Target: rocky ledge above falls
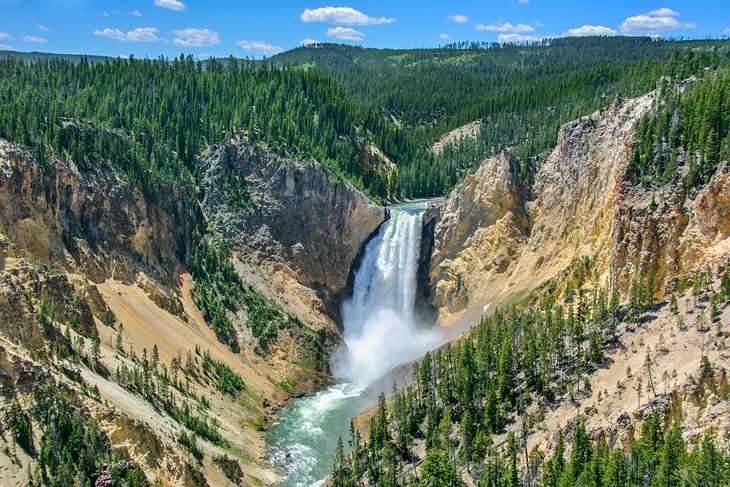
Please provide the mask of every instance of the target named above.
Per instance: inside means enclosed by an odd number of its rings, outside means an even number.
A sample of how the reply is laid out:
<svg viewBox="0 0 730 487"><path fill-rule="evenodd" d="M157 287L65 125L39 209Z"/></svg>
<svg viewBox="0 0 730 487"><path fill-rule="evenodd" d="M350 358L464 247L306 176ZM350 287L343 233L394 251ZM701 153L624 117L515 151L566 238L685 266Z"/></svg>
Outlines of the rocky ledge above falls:
<svg viewBox="0 0 730 487"><path fill-rule="evenodd" d="M308 161L282 156L263 147L255 147L244 139L238 139L214 148L205 155L205 175L203 208L216 235L230 248L252 258L255 262L275 266L286 266L291 270L299 283L316 291L332 315L337 313L337 306L348 285L348 274L364 244L386 219L386 209L375 204L357 188L346 182L334 182L321 167ZM239 200L231 199L231 187L238 188Z"/></svg>

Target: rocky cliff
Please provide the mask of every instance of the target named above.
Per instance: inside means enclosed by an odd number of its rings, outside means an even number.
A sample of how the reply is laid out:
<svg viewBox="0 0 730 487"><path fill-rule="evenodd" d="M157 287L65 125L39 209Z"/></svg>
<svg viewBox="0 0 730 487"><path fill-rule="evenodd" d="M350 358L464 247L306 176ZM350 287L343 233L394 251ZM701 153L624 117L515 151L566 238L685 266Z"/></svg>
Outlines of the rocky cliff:
<svg viewBox="0 0 730 487"><path fill-rule="evenodd" d="M505 154L485 160L476 172L455 188L442 205L436 228L430 275L432 301L441 311L442 321L478 316L489 307L516 300L564 272L577 262L587 262L599 281L615 283L625 293L638 269L645 270L652 261L657 265L657 289L661 290L670 278L707 260L728 254L728 237L728 173L724 165L698 195L682 198L673 197L677 187L670 184L653 191L633 183L626 175L636 124L644 114L656 108L654 93L635 99L615 102L611 108L564 125L558 135L557 146L539 168L531 187L525 187L517 181L511 156Z"/></svg>
<svg viewBox="0 0 730 487"><path fill-rule="evenodd" d="M203 156L206 161L203 208L215 233L226 246L258 263L289 274L299 283L315 291L334 316L338 311L338 304L346 291L350 269L364 244L386 219L385 209L375 204L348 183L334 184L323 170L310 162L282 157L270 151L254 147L242 139L215 148ZM243 212L231 198L231 187L241 187L246 208Z"/></svg>
<svg viewBox="0 0 730 487"><path fill-rule="evenodd" d="M312 390L328 380L326 347L337 341L337 327L330 311L347 287L348 275L362 245L384 220L386 212L350 185L333 181L319 165L284 157L240 139L201 153L202 181L197 198L181 186L160 202L146 197L110 161L97 161L93 170L80 171L73 163L54 158L42 165L23 147L0 140L0 405L5 412L14 402L30 412L39 387L66 392L86 418L97 422L113 448L125 450L150 477L168 485L272 484L277 476L266 467L263 431L272 411L292 396ZM206 222L215 243L227 249L237 273L251 288L293 317L294 326L280 330L268 350L261 350L252 338L245 309L227 316L241 332L236 352L220 341L194 300L195 283L184 267L195 212ZM18 484L35 464L34 452L15 448L0 460L0 483ZM182 436L193 430L199 439L191 444Z"/></svg>
<svg viewBox="0 0 730 487"><path fill-rule="evenodd" d="M30 152L0 139L0 232L12 243L14 255L26 257L57 270L78 271L96 283L111 278L133 282L137 273L144 273L167 285L174 285L174 270L185 250L189 211L183 193L172 195L170 208L147 201L137 188L125 181L107 161L99 161L92 171L82 173L71 163L57 161L51 170L42 171Z"/></svg>

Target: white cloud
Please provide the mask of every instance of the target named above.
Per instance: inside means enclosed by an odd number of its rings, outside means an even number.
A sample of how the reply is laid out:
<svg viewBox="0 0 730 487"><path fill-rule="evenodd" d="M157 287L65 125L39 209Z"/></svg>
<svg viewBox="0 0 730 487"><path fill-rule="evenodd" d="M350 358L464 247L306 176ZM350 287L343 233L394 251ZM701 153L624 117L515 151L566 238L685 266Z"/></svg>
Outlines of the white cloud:
<svg viewBox="0 0 730 487"><path fill-rule="evenodd" d="M697 28L695 23L687 23L681 22L678 18L680 14L672 9L666 8L661 8L650 12L627 18L619 27L619 31L624 34L631 35L655 35L667 30L690 29Z"/></svg>
<svg viewBox="0 0 730 487"><path fill-rule="evenodd" d="M50 30L49 28L42 24L38 24L37 27L37 28L43 32L49 32Z"/></svg>
<svg viewBox="0 0 730 487"><path fill-rule="evenodd" d="M480 23L476 25L476 30L481 31L502 32L523 33L528 32L532 32L536 29L530 25L525 24L521 23L514 25L508 22L503 22L501 23L497 23L486 25Z"/></svg>
<svg viewBox="0 0 730 487"><path fill-rule="evenodd" d="M723 29L723 34L728 35L730 35L730 27Z"/></svg>
<svg viewBox="0 0 730 487"><path fill-rule="evenodd" d="M469 22L469 17L465 15L457 14L452 14L452 15L447 16L446 21L448 21L460 24L464 24Z"/></svg>
<svg viewBox="0 0 730 487"><path fill-rule="evenodd" d="M155 34L159 31L155 28L137 28L127 33L127 40L134 42L154 42L160 40Z"/></svg>
<svg viewBox="0 0 730 487"><path fill-rule="evenodd" d="M13 38L10 34L6 33L7 32L0 31L0 40L12 40Z"/></svg>
<svg viewBox="0 0 730 487"><path fill-rule="evenodd" d="M47 39L41 37L35 36L29 36L27 35L22 37L22 41L28 43L47 43Z"/></svg>
<svg viewBox="0 0 730 487"><path fill-rule="evenodd" d="M669 8L664 7L650 12L649 13L648 15L655 16L663 16L678 17L679 13Z"/></svg>
<svg viewBox="0 0 730 487"><path fill-rule="evenodd" d="M154 42L162 40L156 36L158 30L153 27L140 27L125 33L117 29L105 28L101 30L95 30L94 35L113 39L125 42L127 41L132 42Z"/></svg>
<svg viewBox="0 0 730 487"><path fill-rule="evenodd" d="M126 34L121 31L117 29L103 28L105 29L98 29L93 32L94 35L118 40L123 41L127 40Z"/></svg>
<svg viewBox="0 0 730 487"><path fill-rule="evenodd" d="M172 31L176 37L174 38L173 43L178 46L187 47L206 47L215 45L221 43L220 38L218 33L207 29L188 28L184 29Z"/></svg>
<svg viewBox="0 0 730 487"><path fill-rule="evenodd" d="M519 34L520 33L501 33L498 37L498 42L503 43L517 43L526 42L539 41L543 39L543 38L539 36Z"/></svg>
<svg viewBox="0 0 730 487"><path fill-rule="evenodd" d="M131 12L131 15L137 17L141 17L142 15L141 11L137 9L136 9Z"/></svg>
<svg viewBox="0 0 730 487"><path fill-rule="evenodd" d="M610 36L618 34L616 30L605 26L595 25L583 25L583 26L575 28L570 29L566 32L565 36Z"/></svg>
<svg viewBox="0 0 730 487"><path fill-rule="evenodd" d="M531 1L529 0L517 0L517 4L522 5L528 4Z"/></svg>
<svg viewBox="0 0 730 487"><path fill-rule="evenodd" d="M12 50L13 48L11 46L3 44L0 44L0 50Z"/></svg>
<svg viewBox="0 0 730 487"><path fill-rule="evenodd" d="M271 44L263 41L253 41L241 40L236 43L241 47L241 48L249 52L259 54L267 55L271 55L276 54L283 51L283 50L280 46Z"/></svg>
<svg viewBox="0 0 730 487"><path fill-rule="evenodd" d="M177 11L183 11L186 7L184 3L178 0L154 0L154 5Z"/></svg>
<svg viewBox="0 0 730 487"><path fill-rule="evenodd" d="M439 33L439 38L443 40L446 40L450 38L450 36L449 35L445 33L441 33L440 35Z"/></svg>
<svg viewBox="0 0 730 487"><path fill-rule="evenodd" d="M300 18L302 22L321 22L334 24L351 25L373 25L394 23L395 19L386 17L374 18L350 7L324 7L313 9L306 9L301 13Z"/></svg>
<svg viewBox="0 0 730 487"><path fill-rule="evenodd" d="M330 28L326 31L326 35L340 40L355 41L359 41L364 40L365 34L352 28L347 28L339 26L334 28Z"/></svg>
<svg viewBox="0 0 730 487"><path fill-rule="evenodd" d="M311 45L314 44L319 44L319 41L315 39L309 38L307 38L300 41L300 45L305 46Z"/></svg>

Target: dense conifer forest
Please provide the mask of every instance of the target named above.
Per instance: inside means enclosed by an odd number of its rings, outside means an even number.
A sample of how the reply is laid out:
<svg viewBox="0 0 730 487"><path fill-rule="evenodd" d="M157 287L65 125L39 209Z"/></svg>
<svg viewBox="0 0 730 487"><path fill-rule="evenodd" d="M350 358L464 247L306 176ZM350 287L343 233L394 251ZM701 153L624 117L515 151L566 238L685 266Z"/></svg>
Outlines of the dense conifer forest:
<svg viewBox="0 0 730 487"><path fill-rule="evenodd" d="M554 39L526 44L462 43L449 45L442 49L382 50L324 44L299 48L276 56L272 61L280 65L292 65L329 73L356 100L379 111L387 119L393 119L409 134L407 151L400 149L409 162L400 165L399 186L404 194L439 195L455 184L485 157L509 148L519 158L521 179L529 182L540 160L556 144L556 135L561 124L610 105L616 96L634 97L654 89L662 76L679 80L713 71L728 60L728 41L658 41L647 38L589 38ZM478 137L449 145L436 157L426 148L448 131L476 120L483 122ZM388 141L380 140L397 162L402 162Z"/></svg>
<svg viewBox="0 0 730 487"><path fill-rule="evenodd" d="M558 125L611 104L616 96L635 96L652 90L663 75L675 80L706 76L728 61L728 41L654 41L648 38L567 38L527 45L454 45L439 49L397 51L326 45L296 49L268 61L254 62L234 59L198 61L183 56L170 60L109 59L92 63L86 59L40 58L19 59L8 57L0 60L0 99L4 108L0 118L0 136L35 148L37 156L44 161L50 152L73 161L83 169L92 169L95 160L111 160L151 198L163 198L172 185L193 189L201 171L196 158L202 149L241 134L289 155L319 161L334 177L349 180L375 198L443 195L485 156L510 148L520 159L522 180L529 181L541 157L555 145ZM476 119L482 121L482 129L476 138L447 146L439 156L434 155L429 146L448 131ZM360 151L372 143L394 162L399 176L391 181L385 173L360 164Z"/></svg>

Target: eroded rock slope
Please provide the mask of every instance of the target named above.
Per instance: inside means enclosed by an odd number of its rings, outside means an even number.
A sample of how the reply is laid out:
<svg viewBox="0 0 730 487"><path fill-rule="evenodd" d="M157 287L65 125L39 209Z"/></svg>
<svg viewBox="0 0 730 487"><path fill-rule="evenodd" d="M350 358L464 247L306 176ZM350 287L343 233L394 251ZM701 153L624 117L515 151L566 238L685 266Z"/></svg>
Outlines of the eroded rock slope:
<svg viewBox="0 0 730 487"><path fill-rule="evenodd" d="M438 307L443 322L477 317L489 307L517 300L565 271L576 262L585 261L601 275L602 282L610 281L625 293L638 270L646 270L652 261L657 267L657 289L661 290L670 278L709 260L716 260L728 253L728 198L730 194L727 165L721 165L714 177L697 195L686 199L674 197L677 187L669 184L657 190L650 190L632 182L626 174L637 121L654 108L655 96L650 94L639 98L615 102L611 108L564 125L560 131L556 147L540 167L530 188L518 181L510 155L504 154L484 160L478 170L452 191L440 208L440 216L435 227L435 241L430 272L431 300Z"/></svg>

